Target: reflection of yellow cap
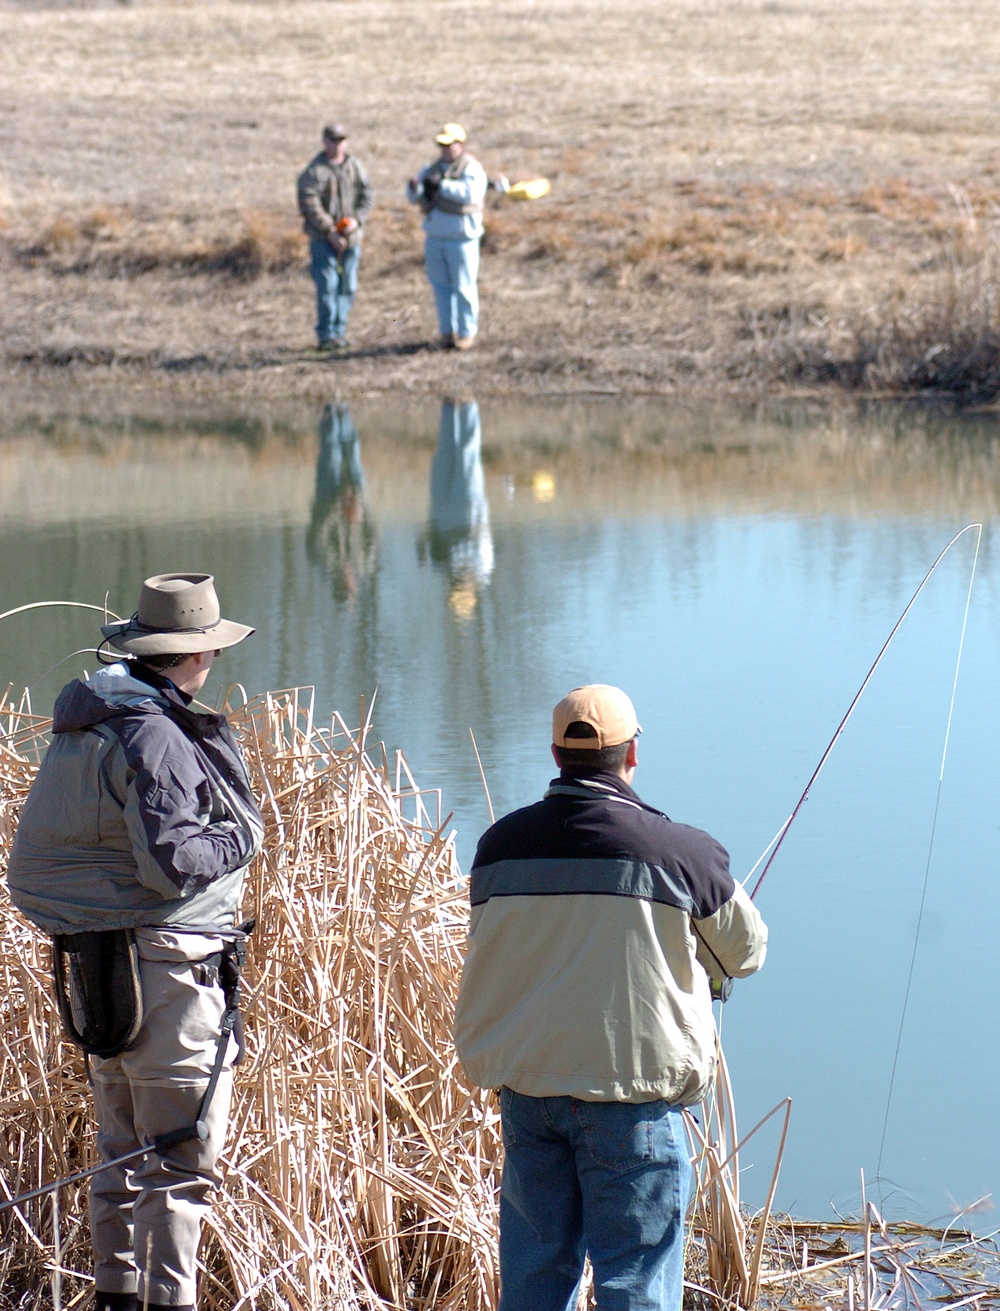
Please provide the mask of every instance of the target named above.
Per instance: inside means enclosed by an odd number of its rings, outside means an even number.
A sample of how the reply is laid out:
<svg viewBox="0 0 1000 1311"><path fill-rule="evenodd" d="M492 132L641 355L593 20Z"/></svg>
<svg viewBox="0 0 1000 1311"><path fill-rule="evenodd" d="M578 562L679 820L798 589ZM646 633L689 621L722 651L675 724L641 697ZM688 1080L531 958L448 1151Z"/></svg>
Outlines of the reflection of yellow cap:
<svg viewBox="0 0 1000 1311"><path fill-rule="evenodd" d="M465 142L467 138L466 130L458 123L450 122L445 124L435 139L436 144L443 146Z"/></svg>
<svg viewBox="0 0 1000 1311"><path fill-rule="evenodd" d="M448 600L449 607L457 619L464 620L470 618L477 606L478 597L474 581L466 577L455 579Z"/></svg>
<svg viewBox="0 0 1000 1311"><path fill-rule="evenodd" d="M538 471L533 475L532 482L533 495L536 501L546 503L554 500L556 487L553 475L545 471Z"/></svg>

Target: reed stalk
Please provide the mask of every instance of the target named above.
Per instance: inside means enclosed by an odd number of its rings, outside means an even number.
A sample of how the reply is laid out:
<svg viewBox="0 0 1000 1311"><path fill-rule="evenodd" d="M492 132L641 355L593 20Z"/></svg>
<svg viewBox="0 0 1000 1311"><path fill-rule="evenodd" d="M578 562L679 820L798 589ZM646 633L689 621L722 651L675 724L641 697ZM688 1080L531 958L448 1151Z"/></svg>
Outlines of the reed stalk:
<svg viewBox="0 0 1000 1311"><path fill-rule="evenodd" d="M258 920L249 948L245 986L246 1059L237 1080L224 1180L205 1234L200 1304L204 1311L249 1308L403 1308L442 1311L496 1306L498 1113L491 1097L465 1083L450 1042L451 1017L466 929L465 891L439 795L420 792L403 757L375 762L367 749L368 723L354 734L337 715L327 727L317 724L310 690L292 689L228 707L242 738L267 825L264 849L248 881L245 910ZM94 1142L82 1062L62 1037L50 996L48 946L10 907L4 894L0 907L0 1008L0 1195L11 1196L94 1163ZM31 1294L45 1283L69 1308L87 1287L86 1185L62 1190L57 1211L46 1197L0 1215L0 1283L12 1304L41 1305ZM0 865L4 860L47 726L8 691L0 709Z"/></svg>

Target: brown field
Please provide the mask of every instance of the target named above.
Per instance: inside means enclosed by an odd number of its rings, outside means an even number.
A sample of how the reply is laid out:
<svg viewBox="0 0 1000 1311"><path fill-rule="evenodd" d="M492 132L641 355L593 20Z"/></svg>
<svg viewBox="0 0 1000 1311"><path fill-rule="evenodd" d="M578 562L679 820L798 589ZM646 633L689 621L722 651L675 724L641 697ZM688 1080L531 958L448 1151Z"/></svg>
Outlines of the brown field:
<svg viewBox="0 0 1000 1311"><path fill-rule="evenodd" d="M1000 78L1000 41L993 7L980 0L447 0L57 3L0 1L0 364L9 385L91 385L300 397L469 388L481 393L668 393L683 389L945 391L981 401L1000 393L1000 333L994 228L1000 208L1000 139L994 135ZM435 332L416 212L402 200L402 180L432 154L427 142L441 121L457 118L469 127L474 149L491 173L552 179L552 196L535 204L492 203L484 247L482 335L476 352L458 358L426 349ZM351 328L355 349L336 363L307 363L313 302L294 205L294 176L315 151L321 123L343 118L378 190Z"/></svg>

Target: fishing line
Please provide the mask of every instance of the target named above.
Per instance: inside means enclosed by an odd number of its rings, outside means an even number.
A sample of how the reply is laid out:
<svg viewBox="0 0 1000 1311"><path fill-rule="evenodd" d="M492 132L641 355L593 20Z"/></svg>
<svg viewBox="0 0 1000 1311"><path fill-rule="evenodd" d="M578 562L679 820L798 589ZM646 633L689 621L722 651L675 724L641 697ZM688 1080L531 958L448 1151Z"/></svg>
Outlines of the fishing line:
<svg viewBox="0 0 1000 1311"><path fill-rule="evenodd" d="M971 602L972 592L982 535L982 525L969 525L979 528L974 559L971 571L954 675L935 802L916 929L892 1065L876 1170L876 1180L881 1183L881 1170L903 1033L915 967L924 912L940 805L957 689Z"/></svg>
<svg viewBox="0 0 1000 1311"><path fill-rule="evenodd" d="M83 608L96 611L105 615L106 622L109 614L114 614L108 611L107 606L100 606L72 601L46 601L25 604L6 611L0 615L0 621L7 618L26 611L40 608L61 607ZM113 616L116 621L120 622L119 616Z"/></svg>
<svg viewBox="0 0 1000 1311"><path fill-rule="evenodd" d="M36 686L62 665L77 656L82 655L91 655L100 656L99 649L91 648L82 648L68 654L58 661L41 674L37 676L27 688L26 691L30 693L34 690Z"/></svg>
<svg viewBox="0 0 1000 1311"><path fill-rule="evenodd" d="M810 792L898 631L915 603L941 562L955 544L967 533L977 530L976 560L978 556L982 533L982 523L972 523L960 530L945 546L927 572L889 634L837 728L792 812L766 847L744 880L744 886L748 883L762 862L767 858L765 866L750 895L755 899L791 827L809 796ZM963 624L962 637L964 642L965 628Z"/></svg>

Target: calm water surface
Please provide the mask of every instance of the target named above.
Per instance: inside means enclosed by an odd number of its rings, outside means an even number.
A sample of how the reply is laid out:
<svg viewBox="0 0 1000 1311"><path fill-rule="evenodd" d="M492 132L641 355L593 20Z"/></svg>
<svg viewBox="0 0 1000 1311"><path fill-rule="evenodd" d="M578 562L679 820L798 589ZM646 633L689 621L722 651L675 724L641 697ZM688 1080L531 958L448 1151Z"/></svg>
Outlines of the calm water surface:
<svg viewBox="0 0 1000 1311"><path fill-rule="evenodd" d="M985 524L936 824L944 736L975 541L971 534L944 561L901 631L772 868L759 900L773 939L765 972L737 987L722 1024L744 1130L786 1095L793 1096L792 1128L777 1200L781 1208L816 1219L859 1208L861 1170L889 1216L944 1220L977 1202L976 1227L989 1230L1000 1177L997 1112L1000 879L1000 692L996 675L1000 636L1000 429L991 418L959 421L912 413L744 412L660 405L527 408L465 401L217 417L7 415L0 419L0 610L45 598L102 602L127 615L143 576L171 569L213 571L228 615L257 625L258 635L217 662L209 695L236 678L251 691L312 683L319 709L354 720L376 690L375 727L453 814L464 868L489 817L468 734L474 729L497 813L538 798L549 777L548 712L565 690L584 681L619 682L633 694L644 729L636 787L654 805L721 838L743 878L790 811L886 636L939 549L970 520ZM64 681L85 667L94 629L87 611L43 610L0 623L0 684L32 685L35 706L45 710ZM746 1148L744 1186L751 1204L765 1193L776 1136L769 1128ZM908 1011L899 1027L912 962Z"/></svg>

